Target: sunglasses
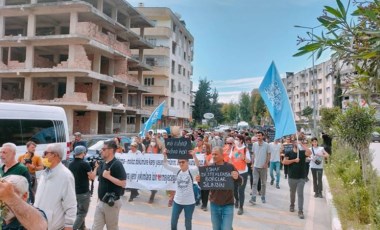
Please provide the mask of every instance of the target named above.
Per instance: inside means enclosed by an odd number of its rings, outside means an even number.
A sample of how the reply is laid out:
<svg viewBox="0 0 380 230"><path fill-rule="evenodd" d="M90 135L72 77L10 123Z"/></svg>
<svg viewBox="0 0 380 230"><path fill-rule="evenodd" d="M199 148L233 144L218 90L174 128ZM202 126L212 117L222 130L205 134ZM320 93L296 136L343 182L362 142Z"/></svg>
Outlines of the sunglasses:
<svg viewBox="0 0 380 230"><path fill-rule="evenodd" d="M229 145L233 145L233 143L226 143Z"/></svg>
<svg viewBox="0 0 380 230"><path fill-rule="evenodd" d="M54 153L50 151L45 151L43 152L44 156L45 156L50 153Z"/></svg>
<svg viewBox="0 0 380 230"><path fill-rule="evenodd" d="M187 162L185 161L178 161L179 164L183 164Z"/></svg>

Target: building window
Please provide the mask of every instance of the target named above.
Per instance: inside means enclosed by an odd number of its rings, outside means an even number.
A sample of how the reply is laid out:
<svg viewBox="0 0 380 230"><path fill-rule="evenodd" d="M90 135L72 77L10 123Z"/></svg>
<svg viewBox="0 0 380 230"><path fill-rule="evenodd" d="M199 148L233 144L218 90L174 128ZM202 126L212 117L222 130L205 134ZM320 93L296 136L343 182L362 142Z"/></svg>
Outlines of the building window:
<svg viewBox="0 0 380 230"><path fill-rule="evenodd" d="M148 106L153 106L154 104L154 97L152 96L145 96L145 105Z"/></svg>
<svg viewBox="0 0 380 230"><path fill-rule="evenodd" d="M177 46L176 42L173 41L172 44L172 54L176 55L174 54L176 54L176 50Z"/></svg>
<svg viewBox="0 0 380 230"><path fill-rule="evenodd" d="M178 91L182 91L182 87L180 82L178 82Z"/></svg>
<svg viewBox="0 0 380 230"><path fill-rule="evenodd" d="M175 62L176 61L172 60L171 71L172 74L175 74Z"/></svg>
<svg viewBox="0 0 380 230"><path fill-rule="evenodd" d="M185 102L183 102L182 105L183 105L183 109L185 109Z"/></svg>
<svg viewBox="0 0 380 230"><path fill-rule="evenodd" d="M184 54L183 59L186 60L186 52L184 52Z"/></svg>
<svg viewBox="0 0 380 230"><path fill-rule="evenodd" d="M178 66L178 74L181 74L182 67L179 63Z"/></svg>
<svg viewBox="0 0 380 230"><path fill-rule="evenodd" d="M322 99L319 100L319 105L322 105Z"/></svg>
<svg viewBox="0 0 380 230"><path fill-rule="evenodd" d="M171 82L171 92L174 93L176 92L175 83L174 79L172 79Z"/></svg>
<svg viewBox="0 0 380 230"><path fill-rule="evenodd" d="M174 98L171 98L171 107L174 107L175 105L175 103L174 100L175 102Z"/></svg>
<svg viewBox="0 0 380 230"><path fill-rule="evenodd" d="M153 86L154 84L154 78L152 77L145 77L144 80L144 85L147 86Z"/></svg>
<svg viewBox="0 0 380 230"><path fill-rule="evenodd" d="M330 103L330 98L326 98L326 102L329 103Z"/></svg>
<svg viewBox="0 0 380 230"><path fill-rule="evenodd" d="M186 76L186 69L184 67L182 72L184 77Z"/></svg>
<svg viewBox="0 0 380 230"><path fill-rule="evenodd" d="M148 57L146 59L146 64L150 65L151 66L155 66L156 64L156 58Z"/></svg>
<svg viewBox="0 0 380 230"><path fill-rule="evenodd" d="M157 39L155 38L147 38L147 41L153 45L156 46L157 43Z"/></svg>
<svg viewBox="0 0 380 230"><path fill-rule="evenodd" d="M135 122L136 118L134 117L128 116L127 119L127 124L135 124Z"/></svg>

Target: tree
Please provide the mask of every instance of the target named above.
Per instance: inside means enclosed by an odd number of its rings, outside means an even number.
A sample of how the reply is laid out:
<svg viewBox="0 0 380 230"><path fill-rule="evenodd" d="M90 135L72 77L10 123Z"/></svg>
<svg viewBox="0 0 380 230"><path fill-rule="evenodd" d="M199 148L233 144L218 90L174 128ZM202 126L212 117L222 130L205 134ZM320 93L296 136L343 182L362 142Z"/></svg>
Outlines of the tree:
<svg viewBox="0 0 380 230"><path fill-rule="evenodd" d="M267 114L267 109L265 103L262 98L258 90L253 90L251 94L251 106L253 114L254 120L257 123L255 124L260 124L263 122L261 121L266 119L264 118L270 114L268 112Z"/></svg>
<svg viewBox="0 0 380 230"><path fill-rule="evenodd" d="M238 105L233 103L234 102L229 102L231 103L224 104L222 105L221 112L223 116L225 122L230 123L236 123L238 116Z"/></svg>
<svg viewBox="0 0 380 230"><path fill-rule="evenodd" d="M369 147L371 139L371 134L376 123L375 114L375 110L371 108L360 107L359 105L355 104L351 104L347 110L336 117L336 119L333 123L338 136L342 140L352 147L356 152L360 159L363 180L365 184L368 182L368 170L371 166L371 159L369 151Z"/></svg>
<svg viewBox="0 0 380 230"><path fill-rule="evenodd" d="M338 107L334 107L332 108L321 108L320 111L321 117L320 124L324 133L331 135L333 134L332 131L333 125L335 121L335 120L341 113L341 109Z"/></svg>
<svg viewBox="0 0 380 230"><path fill-rule="evenodd" d="M240 96L239 97L239 108L240 118L244 121L250 122L252 118L252 113L250 97L249 93L245 92L241 92Z"/></svg>
<svg viewBox="0 0 380 230"><path fill-rule="evenodd" d="M293 56L299 56L316 52L318 59L326 49L333 52L332 58L336 60L334 65L352 65L357 75L352 81L351 88L359 89L367 101L373 100L378 101L378 95L380 88L380 83L379 79L380 73L380 21L378 17L380 14L380 0L368 1L355 1L353 5L357 7L349 17L348 10L352 1L348 1L346 8L340 0L336 0L338 8L334 8L330 6L325 6L324 9L325 14L317 19L325 29L320 36L313 34L313 38L309 32L309 39L299 38L300 43L306 42L307 44L299 48L299 52ZM335 75L340 79L340 67L335 67Z"/></svg>
<svg viewBox="0 0 380 230"><path fill-rule="evenodd" d="M199 80L199 84L198 91L195 93L194 104L192 107L192 111L193 118L196 122L201 123L203 118L204 113L210 112L210 108L211 104L210 100L211 98L211 94L210 92L211 88L210 86L211 82L209 81L205 78L206 79L201 79Z"/></svg>
<svg viewBox="0 0 380 230"><path fill-rule="evenodd" d="M218 123L222 123L224 120L224 119L223 115L221 111L222 105L221 103L218 103L218 93L215 87L214 90L212 94L211 95L211 99L210 112L214 114L214 118Z"/></svg>

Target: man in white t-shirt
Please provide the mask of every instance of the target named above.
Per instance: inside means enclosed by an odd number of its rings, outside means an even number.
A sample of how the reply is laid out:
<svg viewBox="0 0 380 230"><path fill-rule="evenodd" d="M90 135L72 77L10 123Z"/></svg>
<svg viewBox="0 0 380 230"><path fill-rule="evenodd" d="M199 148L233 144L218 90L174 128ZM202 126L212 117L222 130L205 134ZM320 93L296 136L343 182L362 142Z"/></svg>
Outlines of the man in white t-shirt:
<svg viewBox="0 0 380 230"><path fill-rule="evenodd" d="M276 172L276 188L279 189L280 189L279 183L280 181L280 154L281 146L282 146L278 139L277 139L273 141L275 142L270 143L269 146L269 150L271 155L270 158L270 174L271 180L270 184L273 185L275 180L275 178L273 173L274 169Z"/></svg>

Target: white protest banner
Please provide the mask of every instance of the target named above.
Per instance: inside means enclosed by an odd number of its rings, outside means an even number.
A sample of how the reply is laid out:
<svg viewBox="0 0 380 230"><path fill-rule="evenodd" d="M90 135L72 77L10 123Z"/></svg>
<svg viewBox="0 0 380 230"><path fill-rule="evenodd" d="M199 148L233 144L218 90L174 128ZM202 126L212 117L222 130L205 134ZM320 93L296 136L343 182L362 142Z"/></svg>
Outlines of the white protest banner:
<svg viewBox="0 0 380 230"><path fill-rule="evenodd" d="M145 190L175 190L175 183L177 175L163 167L163 154L138 154L140 155L132 154L122 154L118 153L114 156L122 162L127 175L127 188L133 188ZM197 157L200 163L200 167L204 165L204 154L197 154ZM169 165L178 166L179 171L178 161L177 159L168 159ZM195 163L193 159L189 159L189 164L190 168L195 167Z"/></svg>

